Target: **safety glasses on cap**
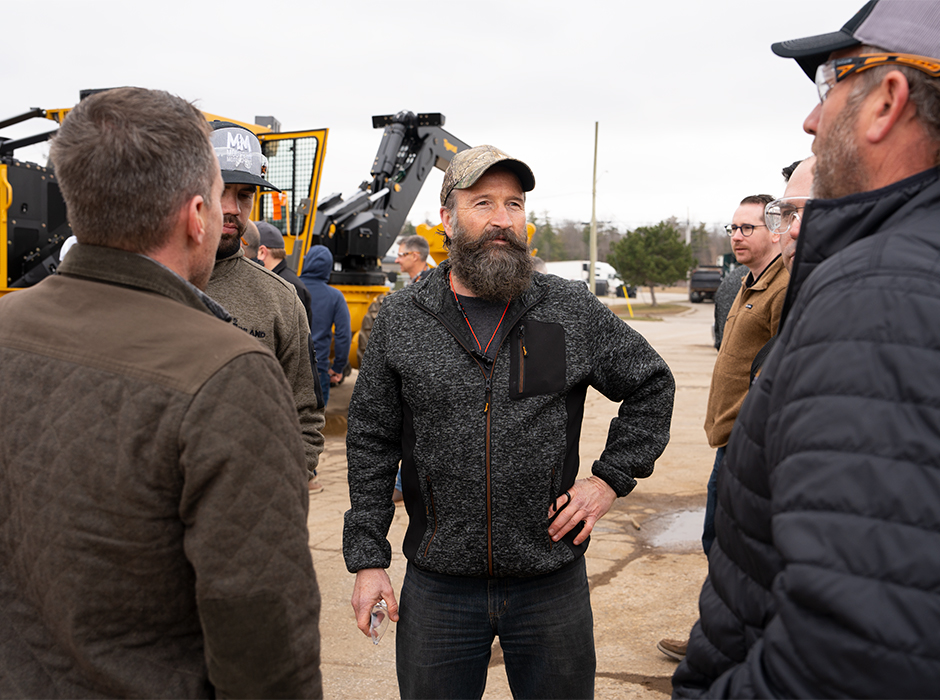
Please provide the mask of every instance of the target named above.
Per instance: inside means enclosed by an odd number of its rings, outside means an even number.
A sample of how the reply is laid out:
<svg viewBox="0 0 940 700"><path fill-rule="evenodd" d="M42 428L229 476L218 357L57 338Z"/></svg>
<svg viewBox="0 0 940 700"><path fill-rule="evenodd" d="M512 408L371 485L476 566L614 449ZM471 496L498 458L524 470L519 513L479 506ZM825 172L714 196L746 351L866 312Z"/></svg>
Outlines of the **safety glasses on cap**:
<svg viewBox="0 0 940 700"><path fill-rule="evenodd" d="M920 71L934 78L940 77L940 60L912 54L892 53L877 53L833 59L818 66L816 73L815 80L821 103L825 101L829 92L836 84L852 74L876 67L888 65L906 66Z"/></svg>

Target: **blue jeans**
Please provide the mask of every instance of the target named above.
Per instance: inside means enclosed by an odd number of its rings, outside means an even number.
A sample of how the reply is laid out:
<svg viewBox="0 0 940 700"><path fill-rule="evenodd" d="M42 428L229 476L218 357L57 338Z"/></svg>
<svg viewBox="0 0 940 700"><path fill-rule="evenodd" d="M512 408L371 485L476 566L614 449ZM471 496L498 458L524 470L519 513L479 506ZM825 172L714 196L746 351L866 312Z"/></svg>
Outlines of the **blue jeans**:
<svg viewBox="0 0 940 700"><path fill-rule="evenodd" d="M476 578L449 576L422 571L409 563L400 597L400 618L396 632L397 672L402 699L421 698L480 698L484 692L493 639L498 635L513 698L593 698L596 663L593 633L593 617L583 556L557 572L529 578Z"/></svg>
<svg viewBox="0 0 940 700"><path fill-rule="evenodd" d="M715 526L714 522L717 505L717 479L718 471L725 454L725 446L717 448L715 461L707 485L707 496L705 516L702 541L704 551L707 556L714 541L716 536Z"/></svg>
<svg viewBox="0 0 940 700"><path fill-rule="evenodd" d="M328 368L322 368L318 365L317 369L320 381L324 405L325 406L327 405L330 391L330 380Z"/></svg>

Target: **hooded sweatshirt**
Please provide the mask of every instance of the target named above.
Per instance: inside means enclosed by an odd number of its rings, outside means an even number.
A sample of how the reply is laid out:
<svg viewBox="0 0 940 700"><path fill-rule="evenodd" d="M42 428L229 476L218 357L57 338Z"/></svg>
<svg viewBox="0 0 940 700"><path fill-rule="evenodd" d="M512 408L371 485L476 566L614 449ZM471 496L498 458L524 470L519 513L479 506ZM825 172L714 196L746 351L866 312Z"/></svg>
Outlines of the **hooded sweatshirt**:
<svg viewBox="0 0 940 700"><path fill-rule="evenodd" d="M305 257L301 276L301 280L310 293L312 318L311 331L317 358L327 365L335 326L335 337L334 360L332 366L334 372L341 373L347 363L351 342L351 331L349 310L342 293L327 284L334 264L332 254L326 246L318 245L312 247Z"/></svg>

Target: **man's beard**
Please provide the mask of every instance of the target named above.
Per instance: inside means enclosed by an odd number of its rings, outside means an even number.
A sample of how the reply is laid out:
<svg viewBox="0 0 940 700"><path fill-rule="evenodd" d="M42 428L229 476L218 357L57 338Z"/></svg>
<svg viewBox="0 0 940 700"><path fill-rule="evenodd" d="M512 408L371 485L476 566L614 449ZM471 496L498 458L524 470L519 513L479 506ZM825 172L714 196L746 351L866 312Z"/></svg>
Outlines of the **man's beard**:
<svg viewBox="0 0 940 700"><path fill-rule="evenodd" d="M861 106L861 100L855 100L852 95L838 119L824 139L817 138L814 150L817 156L813 189L814 197L822 199L833 199L869 190L868 181L855 139L854 133Z"/></svg>
<svg viewBox="0 0 940 700"><path fill-rule="evenodd" d="M241 246L241 239L248 225L243 223L235 215L227 214L224 217L224 223L236 226L237 230L234 235L227 235L223 232L216 254L216 260L227 258L235 254Z"/></svg>
<svg viewBox="0 0 940 700"><path fill-rule="evenodd" d="M468 235L465 229L455 219L449 252L449 256L454 274L474 295L487 300L497 302L507 302L525 291L529 286L533 269L533 263L526 244L512 229L487 228L481 236L475 238ZM497 240L504 240L505 244L493 243Z"/></svg>

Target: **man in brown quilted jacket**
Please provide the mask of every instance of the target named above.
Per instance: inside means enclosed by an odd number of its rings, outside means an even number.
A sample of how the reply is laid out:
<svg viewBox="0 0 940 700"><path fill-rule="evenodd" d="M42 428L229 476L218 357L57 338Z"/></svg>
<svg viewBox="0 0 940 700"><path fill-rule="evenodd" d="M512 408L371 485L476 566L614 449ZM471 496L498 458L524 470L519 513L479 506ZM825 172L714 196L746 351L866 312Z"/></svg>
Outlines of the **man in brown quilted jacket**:
<svg viewBox="0 0 940 700"><path fill-rule="evenodd" d="M222 226L222 179L203 116L187 102L162 92L127 87L89 97L68 114L50 151L77 241L54 277L0 299L0 606L0 697L321 697L318 620L320 599L308 545L305 452L291 391L273 354L228 321L228 313L202 292L212 272Z"/></svg>

